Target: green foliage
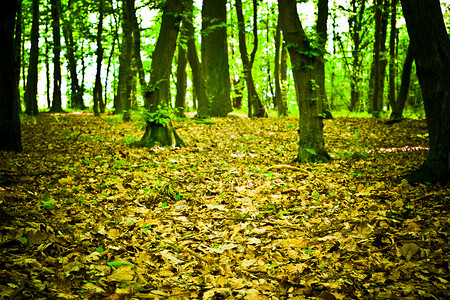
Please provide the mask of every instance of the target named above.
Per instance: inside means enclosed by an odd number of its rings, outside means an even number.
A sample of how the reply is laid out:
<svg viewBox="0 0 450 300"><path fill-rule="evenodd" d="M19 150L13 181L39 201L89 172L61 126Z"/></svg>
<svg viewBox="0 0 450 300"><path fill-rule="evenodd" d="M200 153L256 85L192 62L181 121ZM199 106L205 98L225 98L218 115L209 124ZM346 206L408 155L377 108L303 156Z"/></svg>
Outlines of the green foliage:
<svg viewBox="0 0 450 300"><path fill-rule="evenodd" d="M174 120L176 113L180 110L177 108L174 109L170 108L164 108L160 105L159 104L156 111L152 112L146 109L143 109L142 114L142 120L147 122L159 124L163 125L164 124L168 124L173 118Z"/></svg>

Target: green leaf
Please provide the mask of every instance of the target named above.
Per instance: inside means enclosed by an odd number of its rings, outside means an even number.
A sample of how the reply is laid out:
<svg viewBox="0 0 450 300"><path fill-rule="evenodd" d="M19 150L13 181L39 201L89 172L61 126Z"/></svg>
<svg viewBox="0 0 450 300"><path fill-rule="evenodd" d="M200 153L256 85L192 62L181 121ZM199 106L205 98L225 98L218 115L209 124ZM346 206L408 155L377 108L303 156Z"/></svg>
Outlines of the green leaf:
<svg viewBox="0 0 450 300"><path fill-rule="evenodd" d="M107 265L111 267L115 267L117 269L122 265L128 265L132 267L134 267L134 264L133 264L126 262L107 262Z"/></svg>

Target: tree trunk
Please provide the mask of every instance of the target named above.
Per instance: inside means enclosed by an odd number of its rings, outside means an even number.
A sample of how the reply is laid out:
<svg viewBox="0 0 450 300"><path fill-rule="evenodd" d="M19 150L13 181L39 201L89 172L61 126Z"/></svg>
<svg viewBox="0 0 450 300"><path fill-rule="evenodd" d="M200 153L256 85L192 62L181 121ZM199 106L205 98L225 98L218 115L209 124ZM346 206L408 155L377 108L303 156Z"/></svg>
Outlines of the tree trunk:
<svg viewBox="0 0 450 300"><path fill-rule="evenodd" d="M396 93L396 85L395 81L396 77L396 54L395 47L397 35L396 20L396 12L397 8L398 0L391 0L391 15L390 24L391 32L390 30L389 51L389 95L388 97L391 108L393 109L395 105Z"/></svg>
<svg viewBox="0 0 450 300"><path fill-rule="evenodd" d="M437 182L450 180L450 60L450 40L444 23L439 0L401 0L403 10L416 64L417 75L421 87L429 133L430 147L427 159L418 169L406 178L411 182Z"/></svg>
<svg viewBox="0 0 450 300"><path fill-rule="evenodd" d="M11 1L8 5L4 5L0 12L0 39L2 42L2 47L0 47L0 90L2 91L0 94L0 150L15 151L17 152L22 150L20 124L19 113L16 94L14 57L15 59L14 36L14 30L17 5L17 1Z"/></svg>
<svg viewBox="0 0 450 300"><path fill-rule="evenodd" d="M319 47L321 47L321 53L317 60L317 84L319 87L319 96L321 99L323 104L322 113L322 117L326 119L332 119L333 117L331 113L327 98L325 82L325 70L324 55L326 46L327 38L327 31L328 9L328 0L318 0L318 10L316 26L316 31L318 38L319 43Z"/></svg>
<svg viewBox="0 0 450 300"><path fill-rule="evenodd" d="M29 65L27 77L27 82L24 96L24 100L26 108L25 113L28 115L37 115L39 111L38 110L37 91L38 93L38 71L39 49L39 0L33 0L33 20L31 32L31 47L29 61Z"/></svg>
<svg viewBox="0 0 450 300"><path fill-rule="evenodd" d="M238 35L239 41L239 46L243 68L243 73L244 73L247 85L248 103L248 116L250 117L254 116L259 117L266 117L267 113L257 93L254 82L252 74L252 67L256 53L258 43L257 34L257 5L256 0L253 0L254 17L253 20L254 44L250 60L248 55L246 42L245 31L245 23L244 16L242 10L242 0L236 0L236 8L238 23L238 27L239 31Z"/></svg>
<svg viewBox="0 0 450 300"><path fill-rule="evenodd" d="M382 107L381 106L381 100L382 96L381 91L381 56L382 22L382 15L383 13L382 8L382 4L384 0L376 0L375 15L375 28L374 32L375 36L374 48L373 65L373 87L372 104L372 108L371 113L375 118L379 118Z"/></svg>
<svg viewBox="0 0 450 300"><path fill-rule="evenodd" d="M287 116L287 107L286 98L282 91L281 74L280 70L281 64L280 58L281 38L280 20L278 14L278 20L276 29L275 40L275 59L274 66L275 88L275 101L279 118L280 117Z"/></svg>
<svg viewBox="0 0 450 300"><path fill-rule="evenodd" d="M19 112L21 112L21 108L20 85L20 74L22 63L21 41L23 34L23 19L22 6L23 0L18 0L17 5L17 9L15 27L15 37L14 41L15 53L15 82L16 86L15 88L17 100L16 101L18 108Z"/></svg>
<svg viewBox="0 0 450 300"><path fill-rule="evenodd" d="M412 66L414 59L413 57L411 44L409 44L404 62L401 77L401 83L400 88L397 99L392 107L392 113L390 119L401 119L403 116L403 112L407 99L410 82L410 78Z"/></svg>
<svg viewBox="0 0 450 300"><path fill-rule="evenodd" d="M353 111L357 110L360 105L360 92L361 70L361 66L363 61L361 58L361 52L366 46L362 43L365 31L362 30L365 11L366 0L351 0L351 6L352 12L349 16L348 22L349 24L349 30L353 47L351 52L352 58L349 69L350 71L350 80L351 96L349 110ZM342 49L344 49L341 39L338 39Z"/></svg>
<svg viewBox="0 0 450 300"><path fill-rule="evenodd" d="M73 108L82 110L86 108L84 104L82 95L81 90L78 79L77 66L77 61L75 57L76 47L73 38L73 32L72 27L73 19L71 11L72 11L72 1L70 0L68 2L66 11L69 12L69 17L63 17L63 33L66 46L66 56L68 64L68 70L70 75L71 85L71 98L70 107Z"/></svg>
<svg viewBox="0 0 450 300"><path fill-rule="evenodd" d="M205 85L204 75L201 64L199 60L195 39L195 30L193 24L194 20L193 9L193 0L187 0L186 6L187 6L188 15L186 19L183 20L187 31L187 56L188 60L192 73L193 84L196 96L198 100L197 113L197 117L204 117L209 115L210 109L209 101L206 90Z"/></svg>
<svg viewBox="0 0 450 300"><path fill-rule="evenodd" d="M186 46L187 31L185 25L186 22L183 21L183 25L180 31L180 35L178 45L178 55L177 64L176 79L177 77L176 84L176 90L175 107L177 111L177 115L182 118L185 117L186 103L187 79L187 74L186 70L187 66L187 51L185 50Z"/></svg>
<svg viewBox="0 0 450 300"><path fill-rule="evenodd" d="M176 132L172 124L169 113L170 107L170 101L163 89L163 85L168 83L173 57L176 47L177 38L181 19L181 13L183 10L183 1L175 0L167 0L162 17L161 27L155 49L152 56L152 62L149 87L146 96L146 106L148 110L148 119L145 133L137 145L142 146L153 146L156 142L163 146L184 146L183 142Z"/></svg>
<svg viewBox="0 0 450 300"><path fill-rule="evenodd" d="M217 117L226 117L228 113L232 111L230 92L231 85L230 81L227 42L227 30L226 26L227 22L226 0L204 0L202 8L202 42L201 46L203 70L206 84L207 94L211 99L210 115Z"/></svg>
<svg viewBox="0 0 450 300"><path fill-rule="evenodd" d="M53 88L53 97L52 106L49 112L64 112L62 108L61 87L61 78L62 80L61 71L61 61L60 57L61 47L60 24L59 9L59 0L51 0L52 25L53 29L53 41L54 45L53 52L54 55L53 60L54 72L53 76L54 81Z"/></svg>
<svg viewBox="0 0 450 300"><path fill-rule="evenodd" d="M317 85L317 56L313 55L319 50L313 48L302 26L297 13L296 4L296 0L279 0L278 4L282 29L284 38L287 43L293 70L294 79L299 110L299 143L298 154L296 161L302 162L315 161L327 162L331 159L324 147L322 112L322 102L320 98L320 92Z"/></svg>
<svg viewBox="0 0 450 300"><path fill-rule="evenodd" d="M120 49L121 51L120 55L119 78L117 93L118 93L115 110L115 114L123 113L123 121L129 121L131 117L131 110L133 99L133 86L134 82L131 68L133 48L132 19L131 15L134 11L134 0L123 0L122 9L122 41Z"/></svg>
<svg viewBox="0 0 450 300"><path fill-rule="evenodd" d="M102 37L103 23L103 10L104 0L99 0L99 21L97 31L97 65L96 76L93 93L94 107L93 105L94 116L100 116L100 112L104 112L104 105L102 105L102 93L101 72L103 56L103 49L101 41ZM98 109L100 105L100 110ZM101 110L103 106L103 111Z"/></svg>

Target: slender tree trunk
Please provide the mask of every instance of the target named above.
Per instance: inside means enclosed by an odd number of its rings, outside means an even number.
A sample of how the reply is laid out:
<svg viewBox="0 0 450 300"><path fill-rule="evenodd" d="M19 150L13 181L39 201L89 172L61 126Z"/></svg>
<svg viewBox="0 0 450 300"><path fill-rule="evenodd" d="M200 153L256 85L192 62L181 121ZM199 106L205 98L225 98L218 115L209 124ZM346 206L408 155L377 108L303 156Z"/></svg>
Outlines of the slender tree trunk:
<svg viewBox="0 0 450 300"><path fill-rule="evenodd" d="M132 15L134 12L134 0L123 0L122 11L123 11L122 26L122 39L119 70L118 97L119 104L117 104L115 113L123 113L123 121L129 121L131 117L131 111L133 99L133 90L135 90L133 77L133 73L131 69L133 50L133 36Z"/></svg>
<svg viewBox="0 0 450 300"><path fill-rule="evenodd" d="M161 27L155 49L152 56L152 62L149 87L148 86L146 97L146 106L148 110L149 119L147 121L146 131L141 139L137 144L141 146L152 146L156 143L166 146L184 146L183 142L174 129L170 116L166 113L170 108L170 100L165 90L164 85L168 86L171 67L174 54L176 48L176 44L184 1L174 0L167 0L162 17Z"/></svg>
<svg viewBox="0 0 450 300"><path fill-rule="evenodd" d="M193 24L194 20L193 9L193 0L188 0L186 4L188 13L188 17L183 21L185 25L187 32L187 56L188 60L192 73L193 84L195 92L196 97L198 100L197 117L204 117L209 115L210 109L210 105L205 86L205 82L203 70L201 64L199 60L198 53L195 41L195 30Z"/></svg>
<svg viewBox="0 0 450 300"><path fill-rule="evenodd" d="M287 75L288 63L287 65L288 59L288 51L286 45L286 43L283 38L282 44L281 55L280 60L281 58L280 65L280 75L281 91L280 96L281 94L281 100L285 108L286 114L287 115L289 111L287 102L288 100L288 80Z"/></svg>
<svg viewBox="0 0 450 300"><path fill-rule="evenodd" d="M375 17L375 32L374 30L375 37L374 48L373 69L373 87L372 110L372 115L377 118L379 118L382 107L381 106L380 100L382 96L381 93L381 54L382 16L382 5L384 0L376 0Z"/></svg>
<svg viewBox="0 0 450 300"><path fill-rule="evenodd" d="M316 70L317 64L317 56L304 54L311 51L311 46L310 41L303 29L297 13L296 0L279 0L278 4L282 29L284 38L289 46L289 51L291 63L293 67L293 72L299 111L299 143L298 154L296 161L302 162L313 161L328 162L330 157L325 149L323 134L323 121L320 115L322 112L322 102L320 98L320 92L316 83L318 79Z"/></svg>
<svg viewBox="0 0 450 300"><path fill-rule="evenodd" d="M253 1L253 8L254 12L253 17L253 22L254 44L250 59L248 55L245 34L245 23L244 16L242 10L242 0L236 0L236 7L239 31L238 35L239 41L239 46L245 77L247 85L248 103L248 116L252 117L253 113L257 117L266 117L267 113L257 93L254 82L252 74L252 68L257 49L258 44L257 33L257 5L256 0Z"/></svg>
<svg viewBox="0 0 450 300"><path fill-rule="evenodd" d="M4 5L0 12L0 39L2 42L2 47L0 47L0 90L2 91L0 94L0 150L15 151L17 152L22 150L20 124L19 113L16 94L15 73L15 67L14 60L15 56L14 41L14 34L15 20L17 8L17 1L10 1L9 5Z"/></svg>
<svg viewBox="0 0 450 300"><path fill-rule="evenodd" d="M278 14L278 18L275 37L275 59L274 66L275 88L275 101L279 118L280 117L287 116L287 108L286 97L283 93L281 79L281 74L280 70L281 66L281 55L280 57L281 52L280 50L282 41L281 40L281 33L279 16Z"/></svg>
<svg viewBox="0 0 450 300"><path fill-rule="evenodd" d="M47 106L49 110L51 107L51 99L50 92L51 88L50 71L50 53L51 49L50 48L50 44L48 40L47 35L44 35L45 51L44 63L45 63L46 84L46 94ZM46 32L48 32L48 27L49 29L48 23L44 26L46 26Z"/></svg>
<svg viewBox="0 0 450 300"><path fill-rule="evenodd" d="M328 0L318 0L318 10L316 26L316 32L318 37L319 43L319 47L321 47L321 53L317 62L317 84L319 88L320 97L323 103L322 117L326 119L333 119L328 101L326 92L325 79L325 69L324 56L327 39L327 31L328 9Z"/></svg>
<svg viewBox="0 0 450 300"><path fill-rule="evenodd" d="M53 31L53 44L54 42L53 55L54 55L53 60L54 72L53 76L54 81L53 88L53 99L52 106L49 112L64 112L62 108L61 87L61 82L62 78L61 73L61 61L60 57L61 47L60 24L59 0L51 0L52 23Z"/></svg>
<svg viewBox="0 0 450 300"><path fill-rule="evenodd" d="M93 110L95 116L100 116L100 112L104 113L105 111L104 105L102 103L102 93L101 72L103 56L103 49L101 41L102 37L103 25L103 12L104 0L99 0L99 21L97 29L97 65L96 76L93 93L94 103Z"/></svg>
<svg viewBox="0 0 450 300"><path fill-rule="evenodd" d="M228 56L227 41L227 30L226 26L227 20L226 0L204 0L202 8L202 42L201 46L203 70L206 84L207 94L211 99L210 115L217 117L226 117L228 113L232 111L230 93L231 86L230 81Z"/></svg>
<svg viewBox="0 0 450 300"><path fill-rule="evenodd" d="M66 56L68 64L68 70L70 75L71 85L71 98L70 107L77 109L84 109L86 108L84 104L78 79L77 66L77 61L75 57L76 47L73 38L73 32L72 27L73 19L71 11L72 9L72 0L69 0L67 6L67 11L71 13L69 13L69 17L65 16L63 19L63 33L66 46Z"/></svg>
<svg viewBox="0 0 450 300"><path fill-rule="evenodd" d="M16 97L17 97L16 104L17 102L19 113L21 110L20 84L20 74L22 63L21 65L22 57L21 46L23 22L22 5L23 0L18 0L17 5L17 10L15 26L15 37L14 41L15 55L15 71Z"/></svg>
<svg viewBox="0 0 450 300"><path fill-rule="evenodd" d="M390 28L391 28L389 44L389 95L388 97L391 108L393 109L395 105L396 97L396 85L395 81L396 77L396 53L395 48L397 35L396 20L396 12L397 8L398 0L391 0L391 11Z"/></svg>
<svg viewBox="0 0 450 300"><path fill-rule="evenodd" d="M188 61L187 60L186 42L185 41L187 37L187 30L185 26L185 22L183 20L183 26L181 27L179 40L178 45L178 55L177 64L176 79L177 77L176 84L176 90L175 107L177 110L177 115L182 118L185 117L186 103L187 79L187 74L186 70Z"/></svg>
<svg viewBox="0 0 450 300"><path fill-rule="evenodd" d="M38 115L38 104L37 100L38 84L38 71L39 49L39 0L33 0L33 20L31 32L31 48L30 53L26 87L24 97L26 109L25 112L28 115Z"/></svg>
<svg viewBox="0 0 450 300"><path fill-rule="evenodd" d="M118 27L119 25L117 20L116 13L117 10L113 8L114 12L113 15L115 24L114 31L112 40L111 49L108 57L108 61L106 69L105 81L104 86L104 102L106 106L108 103L108 80L111 68L112 63L115 56L115 49L116 43L118 40ZM110 28L113 28L112 19L110 23ZM113 70L113 77L114 79L115 70ZM113 88L113 93L114 91L114 86Z"/></svg>
<svg viewBox="0 0 450 300"><path fill-rule="evenodd" d="M410 82L410 78L412 66L414 59L413 57L411 44L409 44L404 62L401 77L401 81L400 88L397 99L392 107L392 113L390 119L401 119L403 116L403 112L407 99Z"/></svg>
<svg viewBox="0 0 450 300"><path fill-rule="evenodd" d="M450 41L443 18L439 0L401 0L403 10L416 64L417 74L421 87L429 134L429 140L430 147L427 159L416 171L406 178L411 182L423 181L433 182L450 181L450 62Z"/></svg>
<svg viewBox="0 0 450 300"><path fill-rule="evenodd" d="M133 50L134 66L138 75L139 83L143 95L145 95L145 90L147 86L147 83L145 79L145 73L141 57L141 38L140 29L136 15L136 9L134 4L130 13L133 41Z"/></svg>

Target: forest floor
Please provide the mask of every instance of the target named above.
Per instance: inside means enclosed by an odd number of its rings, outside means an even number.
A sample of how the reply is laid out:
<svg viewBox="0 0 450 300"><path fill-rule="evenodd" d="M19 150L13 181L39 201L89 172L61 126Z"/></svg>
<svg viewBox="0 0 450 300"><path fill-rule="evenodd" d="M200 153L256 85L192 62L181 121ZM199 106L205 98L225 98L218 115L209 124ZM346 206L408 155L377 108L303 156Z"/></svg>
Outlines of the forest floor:
<svg viewBox="0 0 450 300"><path fill-rule="evenodd" d="M6 299L324 299L449 299L449 216L450 186L424 184L410 185L399 177L420 166L427 154L428 140L425 120L406 120L389 126L376 119L339 118L325 121L324 131L327 151L335 159L328 163L293 163L297 149L297 119L292 117L261 119L227 118L204 121L189 119L175 124L178 133L189 146L181 149L133 148L130 143L140 138L144 132L137 122L124 123L116 116L94 117L88 114L44 115L26 120L22 126L24 151L19 154L0 152L0 297Z"/></svg>

